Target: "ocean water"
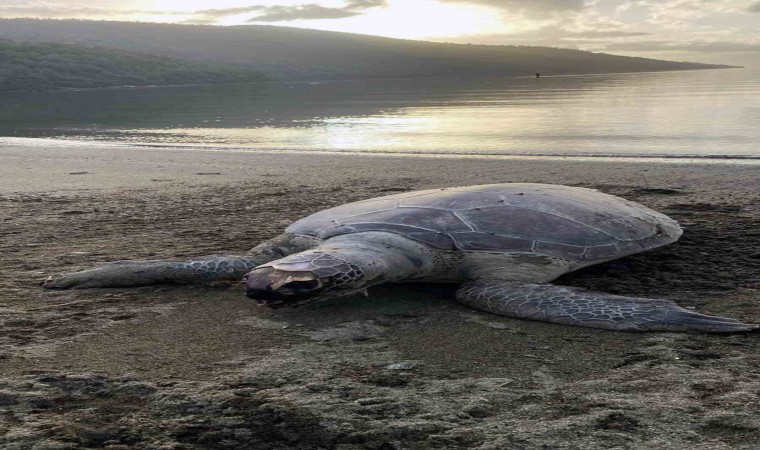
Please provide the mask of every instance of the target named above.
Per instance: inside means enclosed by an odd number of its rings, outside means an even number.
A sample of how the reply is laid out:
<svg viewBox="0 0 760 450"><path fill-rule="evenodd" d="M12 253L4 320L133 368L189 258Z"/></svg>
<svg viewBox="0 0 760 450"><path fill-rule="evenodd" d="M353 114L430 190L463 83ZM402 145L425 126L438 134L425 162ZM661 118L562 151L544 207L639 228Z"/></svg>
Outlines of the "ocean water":
<svg viewBox="0 0 760 450"><path fill-rule="evenodd" d="M468 80L436 79L409 79L248 84L244 85L130 88L32 93L5 93L0 96L0 143L39 145L55 142L103 141L139 145L245 151L356 152L449 155L498 155L655 158L760 159L760 71L743 69L672 72Z"/></svg>

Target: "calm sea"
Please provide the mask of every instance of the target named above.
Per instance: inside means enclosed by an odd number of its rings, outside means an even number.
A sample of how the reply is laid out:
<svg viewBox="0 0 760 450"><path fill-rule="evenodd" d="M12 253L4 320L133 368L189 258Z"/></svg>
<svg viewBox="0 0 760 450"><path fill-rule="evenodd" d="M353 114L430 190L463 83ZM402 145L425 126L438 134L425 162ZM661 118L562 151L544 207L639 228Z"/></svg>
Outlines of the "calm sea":
<svg viewBox="0 0 760 450"><path fill-rule="evenodd" d="M745 69L525 78L496 78L479 80L407 79L178 87L131 88L43 93L4 93L0 99L0 144L32 142L15 138L39 138L81 141L106 141L132 144L246 150L265 150L494 155L760 158L760 71Z"/></svg>

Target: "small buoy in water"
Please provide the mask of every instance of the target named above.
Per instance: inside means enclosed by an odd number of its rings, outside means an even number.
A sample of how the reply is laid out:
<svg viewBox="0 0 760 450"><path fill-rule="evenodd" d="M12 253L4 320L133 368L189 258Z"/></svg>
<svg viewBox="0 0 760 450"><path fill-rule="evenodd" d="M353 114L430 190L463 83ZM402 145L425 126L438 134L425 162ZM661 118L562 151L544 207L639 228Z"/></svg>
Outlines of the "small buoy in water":
<svg viewBox="0 0 760 450"><path fill-rule="evenodd" d="M536 78L540 78L540 73L537 73L535 74Z"/></svg>

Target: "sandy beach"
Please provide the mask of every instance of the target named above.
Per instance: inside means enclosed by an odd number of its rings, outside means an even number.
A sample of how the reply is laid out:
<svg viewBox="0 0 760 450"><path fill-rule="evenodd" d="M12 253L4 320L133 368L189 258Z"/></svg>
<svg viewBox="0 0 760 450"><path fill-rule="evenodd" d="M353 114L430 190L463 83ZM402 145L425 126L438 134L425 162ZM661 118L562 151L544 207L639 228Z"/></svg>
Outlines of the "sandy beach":
<svg viewBox="0 0 760 450"><path fill-rule="evenodd" d="M451 285L400 285L372 288L370 297L343 299L276 311L259 308L234 284L47 292L39 286L46 277L120 259L164 259L215 254L240 254L306 214L353 200L425 188L508 182L538 182L590 187L642 203L678 219L686 232L677 244L568 274L556 282L621 294L667 298L700 311L760 324L760 166L724 163L658 163L615 160L442 158L255 153L97 146L46 147L0 146L0 448L12 450L113 449L588 449L754 449L760 447L760 340L757 335L629 334L516 320L471 310L456 303Z"/></svg>

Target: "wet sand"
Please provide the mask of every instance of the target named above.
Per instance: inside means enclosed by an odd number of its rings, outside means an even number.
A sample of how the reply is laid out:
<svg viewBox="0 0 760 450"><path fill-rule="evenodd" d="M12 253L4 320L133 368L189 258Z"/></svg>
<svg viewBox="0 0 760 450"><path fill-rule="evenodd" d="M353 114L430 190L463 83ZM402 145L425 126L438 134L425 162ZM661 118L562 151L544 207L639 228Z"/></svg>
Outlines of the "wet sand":
<svg viewBox="0 0 760 450"><path fill-rule="evenodd" d="M661 296L705 312L760 323L760 174L757 165L661 164L610 161L445 159L331 155L259 154L97 147L52 148L15 146L0 148L0 448L14 449L318 449L416 449L439 448L516 449L660 448L677 449L754 449L760 445L760 341L757 335L627 334L515 320L466 309L453 300L453 287L442 285L400 285L372 288L370 297L335 300L295 309L272 311L256 307L232 284L54 292L39 289L45 277L117 259L156 259L243 252L303 215L349 201L413 189L499 182L547 182L597 188L651 206L681 221L686 233L677 244L564 276L559 283L640 296ZM407 369L386 368L402 362Z"/></svg>

